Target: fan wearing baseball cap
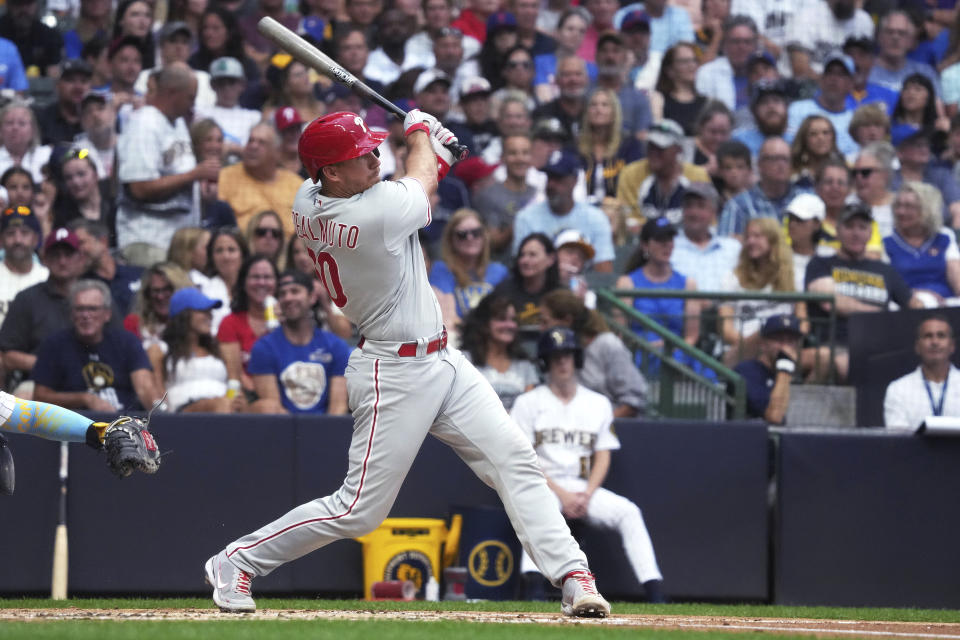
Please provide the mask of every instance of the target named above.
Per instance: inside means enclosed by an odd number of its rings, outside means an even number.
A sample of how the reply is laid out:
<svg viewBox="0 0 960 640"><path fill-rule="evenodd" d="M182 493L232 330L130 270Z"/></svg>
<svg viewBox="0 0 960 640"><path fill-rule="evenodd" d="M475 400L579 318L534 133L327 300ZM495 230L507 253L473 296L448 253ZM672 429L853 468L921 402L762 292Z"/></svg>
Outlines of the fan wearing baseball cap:
<svg viewBox="0 0 960 640"><path fill-rule="evenodd" d="M683 128L677 123L668 119L664 119L650 127L647 136L647 158L630 163L621 171L616 194L618 200L629 207L628 222L637 228L647 219L667 215L673 223L679 223L685 185L694 182L710 182L710 176L704 168L683 161L681 152L684 139Z"/></svg>
<svg viewBox="0 0 960 640"><path fill-rule="evenodd" d="M800 322L795 315L774 315L766 320L760 331L761 337L758 356L735 365L734 370L744 378L746 389L747 417L762 419L771 424L777 425L784 424L790 398L790 385L796 372L800 343L803 336L800 326Z"/></svg>
<svg viewBox="0 0 960 640"><path fill-rule="evenodd" d="M240 154L248 139L252 127L261 121L262 114L258 111L239 106L239 99L247 85L243 64L234 57L219 57L210 64L210 84L216 96L216 101L213 107L196 107L196 119L211 118L218 124L223 132L225 154Z"/></svg>
<svg viewBox="0 0 960 640"><path fill-rule="evenodd" d="M836 255L827 257L815 256L811 259L805 274L805 287L807 291L831 294L835 298L836 322L835 340L838 346L835 361L839 377L845 380L849 367L849 355L845 348L848 340L847 327L848 316L854 313L881 312L889 309L891 301L902 307L922 308L923 304L912 292L900 274L889 264L866 257L867 244L872 230L873 215L870 206L859 202L852 202L847 205L840 216L836 230L840 245ZM813 324L814 329L821 329L819 337L823 343L830 338L827 334L829 312L826 303L811 304L809 311L811 319L818 318L822 322Z"/></svg>
<svg viewBox="0 0 960 640"><path fill-rule="evenodd" d="M541 232L553 237L563 229L574 229L581 232L596 251L594 271L612 273L614 253L610 223L605 214L596 207L574 200L573 195L581 165L578 155L572 151L564 149L552 153L543 169L547 176L545 201L531 203L518 212L514 222L513 239L513 253L517 253L521 240L533 232Z"/></svg>
<svg viewBox="0 0 960 640"><path fill-rule="evenodd" d="M484 151L500 133L495 121L491 116L491 101L492 87L489 81L480 76L466 80L460 87L459 105L464 117L464 122L450 123L450 129L469 150L472 155L482 155Z"/></svg>
<svg viewBox="0 0 960 640"><path fill-rule="evenodd" d="M43 261L49 271L47 279L22 290L12 300L0 330L0 351L4 351L4 357L9 373L21 372L15 376L22 380L28 378L36 361L36 351L44 338L56 331L70 326L68 291L73 283L77 281L85 268L85 260L79 249L79 241L72 231L62 227L53 230L45 240L43 248ZM21 223L30 226L29 219L33 214L25 215L15 212L4 216L4 234L11 230L13 223L11 217L15 215L23 219Z"/></svg>
<svg viewBox="0 0 960 640"><path fill-rule="evenodd" d="M299 157L298 145L305 121L298 110L291 106L281 106L274 113L274 122L281 139L281 149L279 162L282 167L299 174L305 179L309 177L303 167Z"/></svg>
<svg viewBox="0 0 960 640"><path fill-rule="evenodd" d="M812 115L820 115L830 120L836 132L836 144L843 156L849 156L859 151L859 146L849 134L849 127L856 104L850 97L854 84L855 67L853 59L838 50L827 55L824 61L824 68L819 80L820 92L813 98L795 101L788 107L788 121L786 137L788 141L793 140L805 119Z"/></svg>
<svg viewBox="0 0 960 640"><path fill-rule="evenodd" d="M35 261L35 251L41 236L41 228L38 219L28 206L16 206L5 209L0 216L0 244L4 251L3 259L0 263L0 324L2 324L10 304L19 292L30 286L46 280L49 272L46 267Z"/></svg>

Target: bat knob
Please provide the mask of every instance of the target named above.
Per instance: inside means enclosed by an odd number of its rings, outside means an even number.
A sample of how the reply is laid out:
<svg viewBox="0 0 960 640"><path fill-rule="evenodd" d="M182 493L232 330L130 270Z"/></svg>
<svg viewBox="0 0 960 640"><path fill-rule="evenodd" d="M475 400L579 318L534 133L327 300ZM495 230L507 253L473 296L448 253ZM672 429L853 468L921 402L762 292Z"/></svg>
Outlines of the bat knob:
<svg viewBox="0 0 960 640"><path fill-rule="evenodd" d="M469 151L467 147L458 143L452 143L444 146L449 151L450 151L456 161L460 161L465 159L469 156Z"/></svg>

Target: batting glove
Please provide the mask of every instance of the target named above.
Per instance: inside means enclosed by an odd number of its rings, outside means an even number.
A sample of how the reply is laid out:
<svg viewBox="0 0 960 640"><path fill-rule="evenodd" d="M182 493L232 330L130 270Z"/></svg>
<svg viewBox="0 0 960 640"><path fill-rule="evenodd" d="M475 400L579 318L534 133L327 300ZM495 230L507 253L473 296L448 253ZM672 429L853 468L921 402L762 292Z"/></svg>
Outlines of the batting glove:
<svg viewBox="0 0 960 640"><path fill-rule="evenodd" d="M423 131L430 136L432 130L439 127L439 121L433 116L418 109L414 109L408 112L404 120L404 128L405 136L408 136L415 131Z"/></svg>
<svg viewBox="0 0 960 640"><path fill-rule="evenodd" d="M438 165L438 181L444 178L456 160L453 154L447 149L445 145L458 142L457 137L447 128L440 126L435 133L430 136L431 145L437 157Z"/></svg>

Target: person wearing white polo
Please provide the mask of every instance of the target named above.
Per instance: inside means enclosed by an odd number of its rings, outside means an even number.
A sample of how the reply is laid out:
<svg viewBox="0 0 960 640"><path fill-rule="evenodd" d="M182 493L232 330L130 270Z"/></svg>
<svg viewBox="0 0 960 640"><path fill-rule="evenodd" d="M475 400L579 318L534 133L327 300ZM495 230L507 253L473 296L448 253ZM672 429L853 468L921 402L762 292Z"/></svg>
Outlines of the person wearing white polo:
<svg viewBox="0 0 960 640"><path fill-rule="evenodd" d="M943 416L960 417L960 370L950 362L955 350L954 332L946 317L939 315L931 315L921 322L917 330L915 350L922 363L916 370L890 383L887 388L884 400L884 422L888 429L914 430L930 416Z"/></svg>

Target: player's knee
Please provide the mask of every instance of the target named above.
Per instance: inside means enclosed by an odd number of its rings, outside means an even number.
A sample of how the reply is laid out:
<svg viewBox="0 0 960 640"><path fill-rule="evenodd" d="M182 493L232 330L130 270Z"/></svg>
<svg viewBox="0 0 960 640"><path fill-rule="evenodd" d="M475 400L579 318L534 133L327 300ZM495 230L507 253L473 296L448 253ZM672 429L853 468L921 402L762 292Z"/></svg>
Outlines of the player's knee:
<svg viewBox="0 0 960 640"><path fill-rule="evenodd" d="M635 504L629 501L624 504L619 521L621 529L630 530L639 526L644 527L642 513L639 507Z"/></svg>

